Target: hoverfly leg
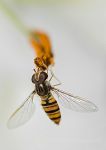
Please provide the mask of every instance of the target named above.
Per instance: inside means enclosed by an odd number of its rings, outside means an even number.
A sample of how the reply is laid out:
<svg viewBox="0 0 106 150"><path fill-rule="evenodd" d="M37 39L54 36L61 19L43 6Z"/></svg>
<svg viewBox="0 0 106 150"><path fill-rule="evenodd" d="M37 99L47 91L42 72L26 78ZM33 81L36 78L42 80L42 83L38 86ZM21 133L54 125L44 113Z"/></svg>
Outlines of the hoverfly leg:
<svg viewBox="0 0 106 150"><path fill-rule="evenodd" d="M33 70L36 74L36 70L34 69Z"/></svg>
<svg viewBox="0 0 106 150"><path fill-rule="evenodd" d="M52 80L53 76L53 74L52 74L49 80L49 82Z"/></svg>
<svg viewBox="0 0 106 150"><path fill-rule="evenodd" d="M53 87L61 85L63 83L59 83L52 86L55 86Z"/></svg>
<svg viewBox="0 0 106 150"><path fill-rule="evenodd" d="M62 84L59 79L55 76L52 70L52 68L49 69L49 70L51 74L51 78L49 79L49 83L52 79L53 77L57 82L58 83L52 86L57 86Z"/></svg>

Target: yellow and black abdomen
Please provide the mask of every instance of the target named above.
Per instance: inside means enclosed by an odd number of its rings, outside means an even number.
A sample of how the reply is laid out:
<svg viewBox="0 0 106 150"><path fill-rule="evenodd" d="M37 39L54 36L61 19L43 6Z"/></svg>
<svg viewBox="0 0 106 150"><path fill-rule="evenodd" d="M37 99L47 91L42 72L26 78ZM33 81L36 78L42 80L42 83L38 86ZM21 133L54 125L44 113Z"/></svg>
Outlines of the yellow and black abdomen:
<svg viewBox="0 0 106 150"><path fill-rule="evenodd" d="M41 97L41 104L44 110L48 116L54 123L59 124L61 119L61 115L59 106L57 102L54 98L50 92L49 95L50 96L47 96Z"/></svg>

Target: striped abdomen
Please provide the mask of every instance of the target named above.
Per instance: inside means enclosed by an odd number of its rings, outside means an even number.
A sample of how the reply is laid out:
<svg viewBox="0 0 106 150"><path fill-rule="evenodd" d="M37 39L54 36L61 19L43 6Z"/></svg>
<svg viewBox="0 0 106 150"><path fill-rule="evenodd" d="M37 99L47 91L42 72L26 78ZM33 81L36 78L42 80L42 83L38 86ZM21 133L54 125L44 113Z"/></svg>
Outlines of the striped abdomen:
<svg viewBox="0 0 106 150"><path fill-rule="evenodd" d="M59 124L61 119L61 115L59 107L57 102L54 98L50 92L49 95L42 97L41 98L41 104L44 110L48 116L54 123Z"/></svg>

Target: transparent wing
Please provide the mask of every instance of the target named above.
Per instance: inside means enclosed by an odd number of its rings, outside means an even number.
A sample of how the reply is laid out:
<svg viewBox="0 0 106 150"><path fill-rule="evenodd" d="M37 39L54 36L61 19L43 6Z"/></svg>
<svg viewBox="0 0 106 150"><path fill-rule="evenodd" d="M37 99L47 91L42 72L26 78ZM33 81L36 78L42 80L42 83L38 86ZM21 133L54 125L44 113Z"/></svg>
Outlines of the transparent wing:
<svg viewBox="0 0 106 150"><path fill-rule="evenodd" d="M33 91L24 102L12 115L9 119L7 123L7 127L10 129L16 128L24 124L29 120L30 120L35 110L35 106L33 102L33 98L35 94L35 91Z"/></svg>
<svg viewBox="0 0 106 150"><path fill-rule="evenodd" d="M75 96L69 93L67 93L58 89L54 88L51 90L54 91L57 95L59 99L59 100L62 104L64 106L67 108L71 109L75 111L84 112L94 112L98 110L97 106L93 103L78 96Z"/></svg>

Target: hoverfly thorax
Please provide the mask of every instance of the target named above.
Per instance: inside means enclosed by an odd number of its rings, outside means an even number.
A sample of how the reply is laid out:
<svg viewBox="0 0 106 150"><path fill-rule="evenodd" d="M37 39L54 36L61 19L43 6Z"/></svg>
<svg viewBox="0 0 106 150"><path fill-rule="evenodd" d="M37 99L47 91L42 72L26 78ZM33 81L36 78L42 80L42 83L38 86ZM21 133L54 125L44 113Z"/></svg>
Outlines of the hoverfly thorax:
<svg viewBox="0 0 106 150"><path fill-rule="evenodd" d="M49 85L48 81L45 80L49 77L48 76L46 72L41 72L39 76L39 78L37 81L36 76L36 72L32 77L32 81L35 85L35 89L37 93L39 96L43 96L47 95L50 91L50 83Z"/></svg>
<svg viewBox="0 0 106 150"><path fill-rule="evenodd" d="M39 84L44 82L48 77L47 73L42 71L43 72L37 73L39 72L34 72L36 73L32 75L32 81L34 84L39 83Z"/></svg>

